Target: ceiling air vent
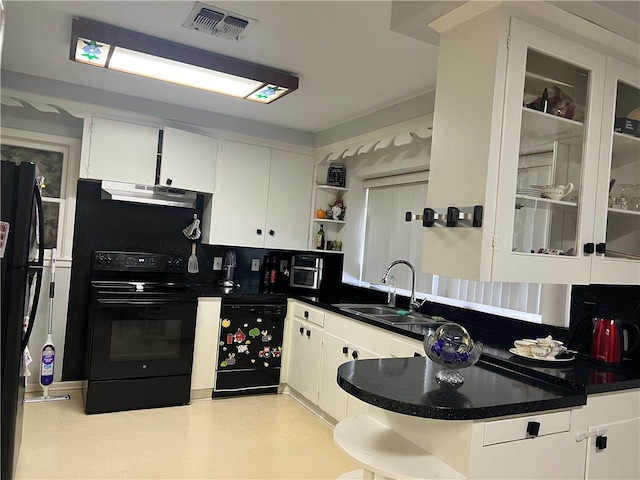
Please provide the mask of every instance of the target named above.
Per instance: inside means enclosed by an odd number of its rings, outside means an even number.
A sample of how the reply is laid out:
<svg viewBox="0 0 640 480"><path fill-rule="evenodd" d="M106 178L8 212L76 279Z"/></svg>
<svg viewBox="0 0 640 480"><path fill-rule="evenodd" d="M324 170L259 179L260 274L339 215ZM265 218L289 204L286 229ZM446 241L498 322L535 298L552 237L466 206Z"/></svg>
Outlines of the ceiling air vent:
<svg viewBox="0 0 640 480"><path fill-rule="evenodd" d="M189 15L186 20L182 23L183 27L195 30L227 39L238 40L244 37L257 21L217 7L198 2L196 2Z"/></svg>

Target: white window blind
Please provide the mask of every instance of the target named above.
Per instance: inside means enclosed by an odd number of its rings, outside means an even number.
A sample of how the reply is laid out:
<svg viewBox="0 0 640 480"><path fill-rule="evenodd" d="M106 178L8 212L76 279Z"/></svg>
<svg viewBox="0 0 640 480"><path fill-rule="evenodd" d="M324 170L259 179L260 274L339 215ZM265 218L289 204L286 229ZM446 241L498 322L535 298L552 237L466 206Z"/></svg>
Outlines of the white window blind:
<svg viewBox="0 0 640 480"><path fill-rule="evenodd" d="M400 259L409 261L416 268L416 291L427 293L432 292L432 275L420 273L422 260L423 228L419 222L405 222L405 211L422 211L426 202L426 182L419 183L373 187L368 188L364 254L361 280L374 284L379 284L382 276L391 262ZM392 269L392 275L396 277L398 289L411 290L411 276L409 268L403 265L398 265Z"/></svg>

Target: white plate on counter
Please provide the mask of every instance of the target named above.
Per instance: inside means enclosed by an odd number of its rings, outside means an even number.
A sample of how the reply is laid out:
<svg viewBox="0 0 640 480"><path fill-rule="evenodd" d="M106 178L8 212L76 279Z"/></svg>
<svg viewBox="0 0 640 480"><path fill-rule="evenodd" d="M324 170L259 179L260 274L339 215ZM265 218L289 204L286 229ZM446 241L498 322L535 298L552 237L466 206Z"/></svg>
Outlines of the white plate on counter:
<svg viewBox="0 0 640 480"><path fill-rule="evenodd" d="M542 358L526 355L521 354L517 352L516 348L509 348L509 352L517 356L530 360L542 362L547 363L562 363L569 362L575 359L575 355L565 358L560 358L548 357Z"/></svg>

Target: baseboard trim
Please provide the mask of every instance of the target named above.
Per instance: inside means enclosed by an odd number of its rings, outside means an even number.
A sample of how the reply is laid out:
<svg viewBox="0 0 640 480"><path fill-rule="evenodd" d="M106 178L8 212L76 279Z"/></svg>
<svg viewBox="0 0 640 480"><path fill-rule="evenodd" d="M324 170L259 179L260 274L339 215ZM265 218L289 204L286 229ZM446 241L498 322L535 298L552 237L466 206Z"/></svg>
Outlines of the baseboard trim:
<svg viewBox="0 0 640 480"><path fill-rule="evenodd" d="M49 386L49 390L50 394L57 392L66 392L76 390L81 390L83 382L81 381L64 381L62 382L56 382ZM25 391L26 394L41 394L43 390L41 385L37 384L27 384Z"/></svg>

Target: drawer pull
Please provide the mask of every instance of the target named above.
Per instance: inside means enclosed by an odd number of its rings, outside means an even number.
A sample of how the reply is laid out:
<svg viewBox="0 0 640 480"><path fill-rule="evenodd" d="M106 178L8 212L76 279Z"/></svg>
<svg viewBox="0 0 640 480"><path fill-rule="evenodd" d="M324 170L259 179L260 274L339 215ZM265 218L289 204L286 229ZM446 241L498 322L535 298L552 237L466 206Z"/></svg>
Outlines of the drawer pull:
<svg viewBox="0 0 640 480"><path fill-rule="evenodd" d="M603 450L607 448L607 437L602 435L596 437L596 441L595 442L596 448L598 451Z"/></svg>
<svg viewBox="0 0 640 480"><path fill-rule="evenodd" d="M527 425L526 432L528 435L533 436L538 436L540 428L540 423L535 421L529 421Z"/></svg>
<svg viewBox="0 0 640 480"><path fill-rule="evenodd" d="M346 355L347 353L348 355L348 346L343 346L342 349L342 353Z"/></svg>
<svg viewBox="0 0 640 480"><path fill-rule="evenodd" d="M357 360L358 358L358 352L354 350L352 353L352 358Z"/></svg>
<svg viewBox="0 0 640 480"><path fill-rule="evenodd" d="M309 318L309 313L308 311L304 311L304 318L307 319Z"/></svg>
<svg viewBox="0 0 640 480"><path fill-rule="evenodd" d="M299 329L300 334L303 334L304 332L304 328L302 325Z"/></svg>
<svg viewBox="0 0 640 480"><path fill-rule="evenodd" d="M311 336L311 330L309 329L307 329L306 334L306 336L310 338Z"/></svg>

